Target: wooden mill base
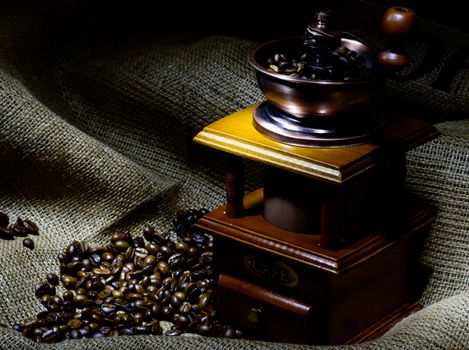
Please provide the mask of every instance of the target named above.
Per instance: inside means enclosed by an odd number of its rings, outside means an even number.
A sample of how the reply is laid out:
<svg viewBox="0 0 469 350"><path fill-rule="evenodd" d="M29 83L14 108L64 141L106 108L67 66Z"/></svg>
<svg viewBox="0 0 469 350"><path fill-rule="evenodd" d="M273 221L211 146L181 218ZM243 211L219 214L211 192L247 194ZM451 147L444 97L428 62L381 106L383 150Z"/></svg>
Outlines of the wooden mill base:
<svg viewBox="0 0 469 350"><path fill-rule="evenodd" d="M219 275L217 308L218 317L242 329L247 335L253 338L297 343L322 344L337 344L361 342L381 335L399 320L421 307L416 300L421 290L425 274L419 269L415 261L424 236L432 219L421 210L413 209L402 228L402 233L396 237L389 237L378 232L367 235L345 248L333 250L321 248L319 235L291 233L269 224L261 215L262 203L262 191L258 190L245 196L245 207L248 214L241 218L229 218L224 213L226 207L221 207L209 213L196 224L198 228L214 235L214 257Z"/></svg>

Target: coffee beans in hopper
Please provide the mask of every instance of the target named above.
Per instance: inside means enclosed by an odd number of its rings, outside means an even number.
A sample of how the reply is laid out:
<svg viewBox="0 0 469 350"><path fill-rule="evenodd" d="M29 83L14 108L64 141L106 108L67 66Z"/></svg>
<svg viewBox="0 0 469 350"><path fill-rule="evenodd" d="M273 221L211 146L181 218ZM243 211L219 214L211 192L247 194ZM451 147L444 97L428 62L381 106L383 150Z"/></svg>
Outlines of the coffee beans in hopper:
<svg viewBox="0 0 469 350"><path fill-rule="evenodd" d="M341 46L327 56L328 65L322 67L318 67L314 65L315 59L311 53L306 51L300 54L292 55L282 52L276 53L272 56L267 58L264 67L271 72L286 75L293 78L299 78L305 80L334 80L338 81L359 80L365 80L371 78L371 70L367 67L365 58L354 50L349 50L346 46Z"/></svg>
<svg viewBox="0 0 469 350"><path fill-rule="evenodd" d="M170 321L174 326L165 334L174 336L187 332L196 333L208 336L216 336L233 338L241 336L241 332L217 321L215 312L212 308L214 275L213 268L212 239L207 234L193 230L192 224L206 213L206 209L180 211L172 222L179 241L170 240L169 234L158 234L154 227L148 225L143 228L143 236L133 237L127 233L114 233L108 245L93 245L86 242L74 241L58 255L60 276L51 273L35 287L35 295L46 309L12 327L34 341L50 343L67 339L88 338L99 338L120 335L149 334L156 335L163 333L159 321ZM65 290L60 297L57 293L56 286L61 283Z"/></svg>

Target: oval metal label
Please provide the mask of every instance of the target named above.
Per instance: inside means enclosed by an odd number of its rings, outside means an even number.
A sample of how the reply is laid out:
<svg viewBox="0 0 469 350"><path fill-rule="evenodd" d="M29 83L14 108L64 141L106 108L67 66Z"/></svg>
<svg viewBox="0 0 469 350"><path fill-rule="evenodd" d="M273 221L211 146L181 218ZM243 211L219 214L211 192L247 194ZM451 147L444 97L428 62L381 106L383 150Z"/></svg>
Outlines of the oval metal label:
<svg viewBox="0 0 469 350"><path fill-rule="evenodd" d="M283 262L278 260L271 260L253 255L249 255L244 258L244 264L247 270L252 274L261 279L278 285L290 287L295 287L298 283L299 279L297 273L289 266Z"/></svg>

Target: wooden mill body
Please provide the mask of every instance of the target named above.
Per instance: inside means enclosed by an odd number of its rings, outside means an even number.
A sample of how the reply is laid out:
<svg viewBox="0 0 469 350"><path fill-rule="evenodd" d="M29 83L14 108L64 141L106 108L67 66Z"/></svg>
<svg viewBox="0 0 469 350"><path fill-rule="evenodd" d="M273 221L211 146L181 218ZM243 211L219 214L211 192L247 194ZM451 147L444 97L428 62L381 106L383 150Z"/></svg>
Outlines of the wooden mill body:
<svg viewBox="0 0 469 350"><path fill-rule="evenodd" d="M255 338L299 343L332 344L360 342L378 336L398 320L419 307L417 300L426 275L415 262L432 218L423 211L410 205L405 194L405 152L437 136L438 132L430 124L414 118L395 115L390 117L382 135L372 142L354 146L335 148L314 148L293 146L271 140L257 131L251 122L255 105L208 125L194 138L196 142L227 153L228 160L227 181L227 203L204 216L195 226L214 235L215 268L218 276L216 305L219 317L244 330L247 335ZM266 165L264 188L244 195L243 157Z"/></svg>

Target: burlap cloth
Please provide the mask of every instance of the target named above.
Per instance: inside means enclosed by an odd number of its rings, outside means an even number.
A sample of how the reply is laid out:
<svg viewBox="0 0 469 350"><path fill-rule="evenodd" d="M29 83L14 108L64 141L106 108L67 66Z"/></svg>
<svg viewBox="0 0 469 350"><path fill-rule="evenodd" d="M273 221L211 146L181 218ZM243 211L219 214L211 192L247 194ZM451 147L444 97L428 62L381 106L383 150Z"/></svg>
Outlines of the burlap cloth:
<svg viewBox="0 0 469 350"><path fill-rule="evenodd" d="M224 202L222 156L192 143L191 138L207 123L262 99L245 56L253 43L244 40L217 36L161 40L111 52L97 38L95 44L65 35L69 14L16 3L1 5L0 28L0 209L13 217L29 218L39 225L40 233L33 251L23 248L20 239L0 242L0 324L0 348L119 349L163 348L168 349L276 349L317 348L312 346L207 338L191 335L178 337L156 336L140 336L77 340L48 345L34 343L7 327L36 313L41 307L33 292L34 283L44 279L46 272L58 272L57 255L71 240L105 241L114 230L127 230L136 234L147 221L164 231L178 208L215 207ZM408 185L413 197L437 216L420 261L435 270L422 298L425 308L402 321L381 338L368 343L350 347L360 349L469 349L469 132L469 120L437 124L443 136L408 153ZM248 166L249 188L259 183L258 169L254 163ZM65 17L66 21L52 21Z"/></svg>

